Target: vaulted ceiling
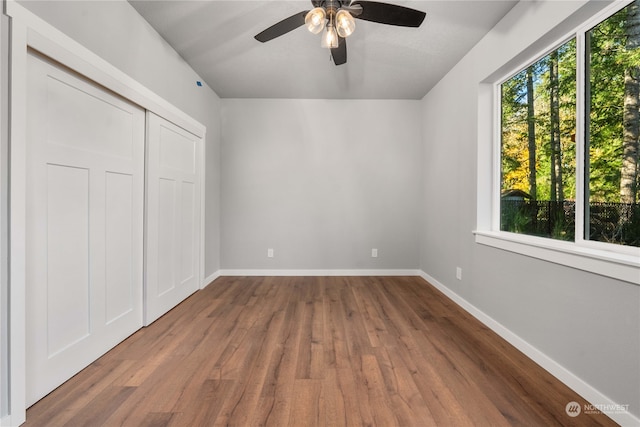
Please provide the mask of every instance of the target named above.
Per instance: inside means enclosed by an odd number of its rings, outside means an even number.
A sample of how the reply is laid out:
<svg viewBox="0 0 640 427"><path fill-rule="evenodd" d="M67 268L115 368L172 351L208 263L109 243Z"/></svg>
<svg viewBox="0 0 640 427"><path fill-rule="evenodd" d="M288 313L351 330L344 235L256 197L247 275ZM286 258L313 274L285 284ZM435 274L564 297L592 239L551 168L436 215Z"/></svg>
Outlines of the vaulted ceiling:
<svg viewBox="0 0 640 427"><path fill-rule="evenodd" d="M160 0L130 0L131 4L192 67L221 98L312 98L335 99L421 99L517 2L512 0L387 1L426 12L427 16L421 28L405 28L356 20L356 31L347 39L348 63L336 67L330 59L329 50L320 47L320 35L313 35L303 27L263 44L254 39L254 35L285 18L312 7L309 0L220 1Z"/></svg>

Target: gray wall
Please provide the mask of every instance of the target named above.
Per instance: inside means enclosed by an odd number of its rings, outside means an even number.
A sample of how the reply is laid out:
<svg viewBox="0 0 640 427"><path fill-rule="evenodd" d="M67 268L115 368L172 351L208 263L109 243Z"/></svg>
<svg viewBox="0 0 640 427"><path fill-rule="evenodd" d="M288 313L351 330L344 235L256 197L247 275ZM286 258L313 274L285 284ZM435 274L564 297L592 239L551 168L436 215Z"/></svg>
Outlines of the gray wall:
<svg viewBox="0 0 640 427"><path fill-rule="evenodd" d="M268 100L223 100L222 117L222 217L221 264L223 269L418 269L418 228L421 142L420 101ZM379 249L379 258L371 258L371 248ZM267 258L267 248L274 248L274 258Z"/></svg>
<svg viewBox="0 0 640 427"><path fill-rule="evenodd" d="M422 115L424 144L423 171L423 212L421 216L421 269L596 389L619 404L629 404L631 413L640 416L640 286L607 278L551 263L476 244L472 232L476 228L477 200L476 181L478 144L485 142L478 134L478 89L480 82L514 58L516 64L557 38L558 34L545 34L566 18L577 22L584 18L581 1L567 2L521 2L424 98ZM455 269L459 265L463 270L463 281L455 280Z"/></svg>
<svg viewBox="0 0 640 427"><path fill-rule="evenodd" d="M220 189L219 174L220 152L220 98L207 86L198 87L196 83L200 78L139 14L129 3L123 0L96 1L41 1L27 0L19 3L70 37L206 126L206 168L205 175L206 195L205 218L205 275L209 276L219 270L219 258L220 225L219 212Z"/></svg>

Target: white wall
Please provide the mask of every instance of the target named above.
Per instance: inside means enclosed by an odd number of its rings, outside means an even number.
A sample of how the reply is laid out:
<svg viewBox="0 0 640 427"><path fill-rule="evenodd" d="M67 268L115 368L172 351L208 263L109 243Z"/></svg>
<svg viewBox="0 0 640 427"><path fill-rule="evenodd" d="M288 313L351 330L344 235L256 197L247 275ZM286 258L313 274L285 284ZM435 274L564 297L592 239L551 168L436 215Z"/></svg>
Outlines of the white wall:
<svg viewBox="0 0 640 427"><path fill-rule="evenodd" d="M268 100L223 100L222 117L222 269L416 269L418 265L418 227L421 146L420 101ZM379 249L379 258L371 258L371 248ZM267 258L267 248L274 248L274 258Z"/></svg>
<svg viewBox="0 0 640 427"><path fill-rule="evenodd" d="M476 228L477 200L476 182L478 145L488 142L478 135L478 89L481 82L504 65L513 66L561 35L554 28L565 19L576 23L585 18L584 2L573 1L556 2L521 2L424 98L422 115L424 141L423 174L423 213L421 217L421 269L451 290L555 361L603 395L622 405L628 404L631 413L640 417L640 290L639 286L476 244L472 232ZM455 270L458 265L463 268L463 281L456 280ZM604 2L591 2L590 8L601 8Z"/></svg>
<svg viewBox="0 0 640 427"><path fill-rule="evenodd" d="M201 79L137 12L129 3L123 0L60 1L54 0L44 1L20 0L19 3L61 31L151 90L207 127L206 142L205 180L206 190L205 225L205 278L219 270L219 199L220 185L219 181L220 145L220 98L206 85L200 87L195 83Z"/></svg>

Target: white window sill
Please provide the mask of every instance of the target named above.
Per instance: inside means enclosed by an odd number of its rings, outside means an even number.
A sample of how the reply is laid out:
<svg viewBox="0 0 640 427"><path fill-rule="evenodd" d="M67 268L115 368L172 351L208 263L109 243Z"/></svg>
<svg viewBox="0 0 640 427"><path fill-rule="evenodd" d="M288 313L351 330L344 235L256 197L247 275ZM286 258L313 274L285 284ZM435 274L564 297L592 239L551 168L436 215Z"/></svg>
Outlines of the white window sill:
<svg viewBox="0 0 640 427"><path fill-rule="evenodd" d="M579 245L575 243L506 232L484 231L474 231L476 243L516 253L589 272L640 285L640 256L629 254L625 254L594 248Z"/></svg>

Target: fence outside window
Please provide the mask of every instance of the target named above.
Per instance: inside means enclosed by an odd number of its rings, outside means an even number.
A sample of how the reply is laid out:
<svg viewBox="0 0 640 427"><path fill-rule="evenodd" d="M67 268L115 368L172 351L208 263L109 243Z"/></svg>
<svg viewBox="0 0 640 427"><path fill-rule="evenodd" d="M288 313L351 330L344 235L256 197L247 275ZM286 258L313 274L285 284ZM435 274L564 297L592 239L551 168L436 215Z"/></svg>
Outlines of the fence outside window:
<svg viewBox="0 0 640 427"><path fill-rule="evenodd" d="M575 201L512 200L503 200L501 202L501 230L530 235L571 241L575 240ZM640 204L613 203L591 202L588 206L588 233L583 237L587 240L591 240L640 247Z"/></svg>

